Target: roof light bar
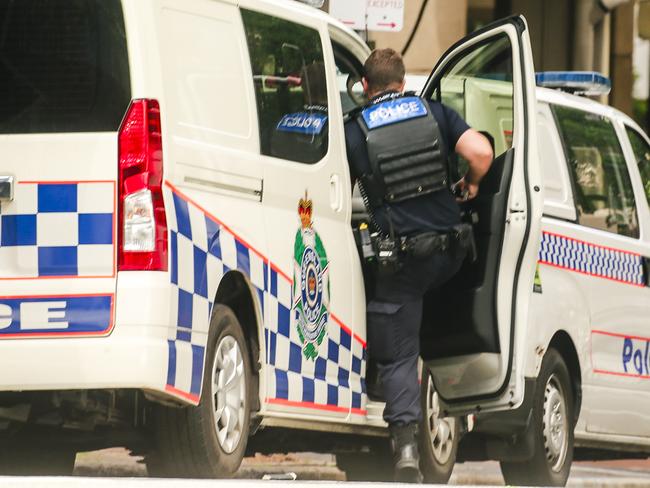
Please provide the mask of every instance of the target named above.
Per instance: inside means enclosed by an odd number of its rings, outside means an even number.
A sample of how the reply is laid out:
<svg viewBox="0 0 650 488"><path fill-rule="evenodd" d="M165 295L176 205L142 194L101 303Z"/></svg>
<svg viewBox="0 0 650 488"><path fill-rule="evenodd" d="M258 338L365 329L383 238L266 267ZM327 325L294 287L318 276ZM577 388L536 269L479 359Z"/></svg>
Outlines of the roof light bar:
<svg viewBox="0 0 650 488"><path fill-rule="evenodd" d="M541 87L552 88L578 95L594 96L607 95L611 90L611 80L598 72L588 72L554 71L536 73L536 84Z"/></svg>

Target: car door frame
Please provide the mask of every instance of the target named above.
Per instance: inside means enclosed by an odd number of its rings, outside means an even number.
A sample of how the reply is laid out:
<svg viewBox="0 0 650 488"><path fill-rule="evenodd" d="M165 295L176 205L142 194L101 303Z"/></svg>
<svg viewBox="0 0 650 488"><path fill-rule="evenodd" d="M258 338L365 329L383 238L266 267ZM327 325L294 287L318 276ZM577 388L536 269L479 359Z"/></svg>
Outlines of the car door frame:
<svg viewBox="0 0 650 488"><path fill-rule="evenodd" d="M330 201L326 203L338 218L328 220L340 222L348 234L340 246L348 247L340 252L346 256L345 265L356 252L352 231L349 225L351 209L349 174L346 157L342 123L341 107L336 82L334 59L328 28L329 24L316 17L302 17L290 8L280 8L258 5L251 1L239 3L239 8L274 17L316 31L320 39L327 80L328 106L329 128L328 151L318 162L312 163L292 161L260 153L259 157L264 166L264 199L271 191L273 181L277 181L277 173L283 169L292 173L296 177L301 174L306 178L313 178L316 173L323 173L325 168L334 169L336 158L342 161L337 170L329 173ZM364 388L359 377L362 373L353 372L353 359L365 357L365 341L358 333L356 318L358 310L353 299L360 286L351 287L343 313L330 305L328 328L340 328L340 334L350 338L349 361L344 353L340 366L348 371L347 388L344 382L336 385L344 390L338 396L337 405L322 404L318 401L304 402L281 398L273 394L274 382L270 376L274 374L275 366L269 363L272 353L272 344L270 340L265 346L267 362L265 366L266 375L265 388L262 392L265 415L289 418L291 423L300 419L342 423L349 422L351 417L363 418L365 413L363 400L356 409L353 387L360 391ZM268 275L269 284L278 281L291 282L287 265L282 269L282 260L275 254L271 235L267 235L269 264ZM283 208L263 199L262 205L266 220L272 212L278 212ZM265 331L270 332L271 322L270 307L265 305ZM319 210L315 210L315 227L324 235L322 218L319 225ZM331 199L333 190L338 192L336 210ZM332 179L336 172L338 189L332 189ZM267 298L267 305L279 300L271 298L272 292ZM295 216L295 227L300 228L297 210ZM333 256L328 252L329 263L333 266ZM287 248L287 256L291 255L292 248ZM328 343L324 342L319 349L327 347ZM314 380L308 375L303 377Z"/></svg>
<svg viewBox="0 0 650 488"><path fill-rule="evenodd" d="M441 394L437 384L443 407L447 413L461 414L479 410L484 411L514 408L522 403L524 391L524 355L514 351L523 351L526 339L526 328L528 313L528 299L522 304L521 298L531 294L534 274L534 265L525 270L524 262L536 263L539 241L543 203L541 180L541 170L537 154L535 85L528 27L524 17L513 16L491 24L475 32L451 46L436 64L422 92L423 96L430 96L444 74L444 69L478 44L496 36L506 34L510 40L513 57L519 57L513 65L513 123L522 128L516 136L514 147L523 147L523 168L514 167L511 182L515 181L515 171L522 171L526 204L523 208L512 193L512 182L509 191L508 219L512 221L524 216L525 226L515 268L512 291L512 301L509 315L510 329L507 365L501 373L503 377L495 391L451 399ZM516 79L520 82L521 100L514 96Z"/></svg>

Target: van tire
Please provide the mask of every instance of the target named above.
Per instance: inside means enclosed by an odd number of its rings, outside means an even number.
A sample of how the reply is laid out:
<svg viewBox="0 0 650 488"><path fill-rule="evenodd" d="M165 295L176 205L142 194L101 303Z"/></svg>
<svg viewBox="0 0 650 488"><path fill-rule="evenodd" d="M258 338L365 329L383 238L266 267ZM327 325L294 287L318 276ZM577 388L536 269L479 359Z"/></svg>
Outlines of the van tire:
<svg viewBox="0 0 650 488"><path fill-rule="evenodd" d="M147 456L146 461L149 475L163 477L223 478L232 477L239 468L245 452L249 433L252 388L250 355L242 329L237 318L231 309L225 305L215 304L212 315L203 380L201 400L198 406L177 407L160 405L154 406L154 451ZM222 438L217 435L215 412L217 402L225 403L226 392L230 392L229 402L236 402L239 395L239 408L235 410L226 408L230 416L236 414L235 431L231 434L226 426L221 430ZM213 372L219 369L225 359L227 368L232 365L231 356L236 356L234 375L225 375L235 379L233 388L221 391L219 396L213 387Z"/></svg>
<svg viewBox="0 0 650 488"><path fill-rule="evenodd" d="M435 391L432 378L428 368L425 365L422 369L421 388L421 399L422 419L419 426L419 435L420 467L426 483L446 484L450 478L456 461L460 432L460 423L459 419L452 417L439 418L440 411L437 394Z"/></svg>
<svg viewBox="0 0 650 488"><path fill-rule="evenodd" d="M501 470L506 484L534 486L565 486L569 475L573 457L574 435L574 396L567 367L559 352L551 348L544 357L536 385L532 413L531 425L526 435L532 436L534 451L532 459L524 462L500 462Z"/></svg>

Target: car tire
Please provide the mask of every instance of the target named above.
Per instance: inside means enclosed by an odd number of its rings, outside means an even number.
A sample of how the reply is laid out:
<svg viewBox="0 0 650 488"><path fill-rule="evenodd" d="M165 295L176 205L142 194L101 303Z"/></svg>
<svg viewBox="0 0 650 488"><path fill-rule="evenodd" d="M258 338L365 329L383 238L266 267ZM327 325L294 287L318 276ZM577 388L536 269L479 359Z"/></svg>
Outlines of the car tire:
<svg viewBox="0 0 650 488"><path fill-rule="evenodd" d="M531 431L526 434L532 436L534 451L533 458L525 462L501 462L501 470L506 484L534 486L565 486L568 478L573 458L574 430L573 414L574 410L574 397L567 366L559 352L550 348L543 360L539 376L537 380L533 406Z"/></svg>
<svg viewBox="0 0 650 488"><path fill-rule="evenodd" d="M450 478L455 464L460 434L460 421L454 417L440 417L440 410L437 392L434 387L432 378L428 368L422 367L421 396L422 420L419 426L419 436L420 466L425 482L430 483L446 484Z"/></svg>
<svg viewBox="0 0 650 488"><path fill-rule="evenodd" d="M55 446L49 445L40 447L36 446L32 446L13 445L10 447L6 447L0 448L0 475L5 476L71 476L73 473L77 451L67 446Z"/></svg>
<svg viewBox="0 0 650 488"><path fill-rule="evenodd" d="M245 452L249 434L251 399L251 361L246 341L237 317L229 307L217 304L213 310L209 334L201 400L198 406L179 407L156 405L154 409L154 451L146 457L149 475L167 477L222 478L232 477L239 468Z"/></svg>

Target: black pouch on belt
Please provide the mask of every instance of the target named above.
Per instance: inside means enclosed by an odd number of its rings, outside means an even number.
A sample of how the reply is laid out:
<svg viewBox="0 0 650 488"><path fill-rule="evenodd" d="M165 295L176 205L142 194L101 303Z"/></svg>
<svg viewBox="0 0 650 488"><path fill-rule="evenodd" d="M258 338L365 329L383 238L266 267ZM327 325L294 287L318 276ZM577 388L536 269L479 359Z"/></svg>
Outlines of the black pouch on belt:
<svg viewBox="0 0 650 488"><path fill-rule="evenodd" d="M453 250L456 254L461 252L466 253L471 262L475 262L478 256L477 253L476 243L474 238L473 227L469 224L460 224L453 227L452 233L454 242Z"/></svg>
<svg viewBox="0 0 650 488"><path fill-rule="evenodd" d="M409 255L417 259L424 259L436 253L444 253L450 250L450 239L448 234L424 233L415 236L409 237L406 243L406 248Z"/></svg>

